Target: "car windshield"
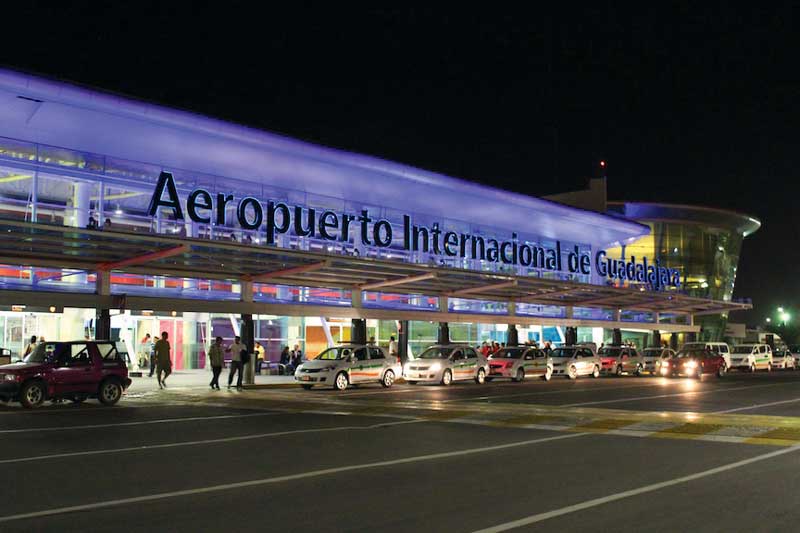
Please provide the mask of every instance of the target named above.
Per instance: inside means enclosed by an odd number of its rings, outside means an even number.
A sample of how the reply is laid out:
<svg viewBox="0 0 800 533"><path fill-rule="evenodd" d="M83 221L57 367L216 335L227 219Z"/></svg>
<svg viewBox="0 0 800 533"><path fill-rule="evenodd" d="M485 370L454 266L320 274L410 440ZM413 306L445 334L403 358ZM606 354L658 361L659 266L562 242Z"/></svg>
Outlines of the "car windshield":
<svg viewBox="0 0 800 533"><path fill-rule="evenodd" d="M431 347L422 352L419 356L420 359L445 359L449 357L453 352L454 348L444 347Z"/></svg>
<svg viewBox="0 0 800 533"><path fill-rule="evenodd" d="M610 357L618 357L622 349L618 347L604 347L597 353L601 356Z"/></svg>
<svg viewBox="0 0 800 533"><path fill-rule="evenodd" d="M696 349L692 350L683 350L679 351L676 355L677 358L702 358L706 356L707 352L704 350L699 350Z"/></svg>
<svg viewBox="0 0 800 533"><path fill-rule="evenodd" d="M555 348L550 355L554 358L571 358L575 354L576 348Z"/></svg>
<svg viewBox="0 0 800 533"><path fill-rule="evenodd" d="M645 349L643 352L643 356L646 357L658 357L661 355L662 351L661 349Z"/></svg>
<svg viewBox="0 0 800 533"><path fill-rule="evenodd" d="M25 363L42 363L46 361L48 354L52 354L54 350L54 344L47 344L41 343L36 345L32 352L25 357L24 360Z"/></svg>
<svg viewBox="0 0 800 533"><path fill-rule="evenodd" d="M733 353L736 354L749 354L753 351L753 347L751 346L735 346L733 349Z"/></svg>
<svg viewBox="0 0 800 533"><path fill-rule="evenodd" d="M326 350L318 355L316 359L321 360L340 360L348 358L352 354L354 350L352 347L334 347Z"/></svg>
<svg viewBox="0 0 800 533"><path fill-rule="evenodd" d="M490 358L493 359L517 359L521 358L526 349L522 348L505 348L492 355Z"/></svg>

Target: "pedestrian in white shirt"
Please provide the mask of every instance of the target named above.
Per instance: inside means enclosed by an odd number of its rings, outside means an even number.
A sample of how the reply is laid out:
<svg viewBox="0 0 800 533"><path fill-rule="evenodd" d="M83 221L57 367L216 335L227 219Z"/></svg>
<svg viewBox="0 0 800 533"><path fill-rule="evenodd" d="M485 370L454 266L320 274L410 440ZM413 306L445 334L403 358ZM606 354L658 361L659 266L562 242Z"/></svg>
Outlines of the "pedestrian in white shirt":
<svg viewBox="0 0 800 533"><path fill-rule="evenodd" d="M398 345L396 341L394 336L391 336L390 339L389 345L388 347L389 355L393 357L397 357L398 355Z"/></svg>
<svg viewBox="0 0 800 533"><path fill-rule="evenodd" d="M231 364L228 379L228 387L230 390L232 383L234 374L238 372L237 383L237 389L242 389L243 370L242 357L242 351L246 350L246 346L241 343L241 337L236 336L233 344L232 344L225 350L227 353L231 353Z"/></svg>

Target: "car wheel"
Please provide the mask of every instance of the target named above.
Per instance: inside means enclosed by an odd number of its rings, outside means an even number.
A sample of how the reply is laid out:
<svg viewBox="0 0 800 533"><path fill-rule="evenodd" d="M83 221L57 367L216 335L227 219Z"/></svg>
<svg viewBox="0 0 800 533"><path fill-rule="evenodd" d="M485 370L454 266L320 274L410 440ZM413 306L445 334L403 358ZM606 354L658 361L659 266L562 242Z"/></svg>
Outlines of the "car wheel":
<svg viewBox="0 0 800 533"><path fill-rule="evenodd" d="M308 384L304 384L302 385L301 385L304 390L311 390L313 387L313 385Z"/></svg>
<svg viewBox="0 0 800 533"><path fill-rule="evenodd" d="M387 370L384 374L381 383L382 386L386 388L390 388L393 384L395 380L395 373L391 370Z"/></svg>
<svg viewBox="0 0 800 533"><path fill-rule="evenodd" d="M345 372L339 372L336 376L334 380L334 389L339 391L343 391L347 388L349 384L349 380Z"/></svg>
<svg viewBox="0 0 800 533"><path fill-rule="evenodd" d="M523 381L525 377L525 373L523 368L518 368L518 369L514 378L513 377L513 381L517 382L521 382Z"/></svg>
<svg viewBox="0 0 800 533"><path fill-rule="evenodd" d="M568 379L573 379L573 380L577 378L577 371L576 367L573 365L569 367L567 375Z"/></svg>
<svg viewBox="0 0 800 533"><path fill-rule="evenodd" d="M542 377L545 381L549 381L552 377L553 373L553 371L552 367L548 366L543 376Z"/></svg>
<svg viewBox="0 0 800 533"><path fill-rule="evenodd" d="M40 406L43 402L45 400L46 392L45 384L40 381L31 381L23 385L20 395L20 403L26 408L34 408Z"/></svg>
<svg viewBox="0 0 800 533"><path fill-rule="evenodd" d="M766 368L767 372L771 372L772 368L772 367L771 363L768 363Z"/></svg>
<svg viewBox="0 0 800 533"><path fill-rule="evenodd" d="M750 372L753 373L757 372L756 371L756 367L755 363L752 363L750 368Z"/></svg>
<svg viewBox="0 0 800 533"><path fill-rule="evenodd" d="M483 384L485 383L486 375L485 371L483 368L479 368L476 375L475 380L476 384Z"/></svg>
<svg viewBox="0 0 800 533"><path fill-rule="evenodd" d="M118 381L111 379L107 379L100 383L98 398L102 404L110 406L116 404L120 399L122 395L122 387Z"/></svg>
<svg viewBox="0 0 800 533"><path fill-rule="evenodd" d="M724 377L726 370L726 368L724 364L723 364L719 366L719 367L716 374L718 378L720 378Z"/></svg>
<svg viewBox="0 0 800 533"><path fill-rule="evenodd" d="M441 384L445 386L449 386L452 382L452 372L448 369L446 369L443 373L441 380Z"/></svg>
<svg viewBox="0 0 800 533"><path fill-rule="evenodd" d="M600 376L600 370L599 366L595 366L593 371L592 376L595 378L599 378Z"/></svg>
<svg viewBox="0 0 800 533"><path fill-rule="evenodd" d="M618 365L616 369L616 376L621 377L623 374L623 369L622 365Z"/></svg>
<svg viewBox="0 0 800 533"><path fill-rule="evenodd" d="M634 375L639 378L642 374L643 369L641 364L637 365L635 372L634 371Z"/></svg>

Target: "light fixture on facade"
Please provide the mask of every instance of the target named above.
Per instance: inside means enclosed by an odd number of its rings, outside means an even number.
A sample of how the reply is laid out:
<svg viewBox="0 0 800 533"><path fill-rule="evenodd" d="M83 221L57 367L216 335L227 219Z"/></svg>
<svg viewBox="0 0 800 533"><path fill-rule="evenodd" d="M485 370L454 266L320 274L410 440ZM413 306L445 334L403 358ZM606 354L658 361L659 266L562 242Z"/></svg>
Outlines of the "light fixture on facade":
<svg viewBox="0 0 800 533"><path fill-rule="evenodd" d="M11 308L12 311L17 312L23 312L26 306L24 305L12 305Z"/></svg>
<svg viewBox="0 0 800 533"><path fill-rule="evenodd" d="M118 204L114 213L116 215L122 215L123 213L123 212Z"/></svg>
<svg viewBox="0 0 800 533"><path fill-rule="evenodd" d="M56 312L56 307L52 305L49 307L49 311L52 313Z"/></svg>
<svg viewBox="0 0 800 533"><path fill-rule="evenodd" d="M177 313L174 309L171 313L171 316L176 317L177 315Z"/></svg>

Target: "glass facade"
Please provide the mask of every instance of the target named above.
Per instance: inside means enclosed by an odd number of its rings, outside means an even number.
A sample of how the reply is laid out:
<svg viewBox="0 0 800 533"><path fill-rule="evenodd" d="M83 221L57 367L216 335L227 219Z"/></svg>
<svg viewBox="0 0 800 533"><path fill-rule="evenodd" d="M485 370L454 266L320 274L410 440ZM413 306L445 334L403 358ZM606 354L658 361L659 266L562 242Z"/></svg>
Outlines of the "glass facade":
<svg viewBox="0 0 800 533"><path fill-rule="evenodd" d="M734 212L699 207L627 203L609 203L609 210L634 219L649 226L651 233L626 246L608 250L609 256L614 258L647 257L659 260L662 265L680 271L683 292L691 296L715 300L732 301L739 259L745 237L758 229L760 223L754 218ZM703 327L699 336L701 340L720 341L724 335L727 315L696 316L695 323Z"/></svg>

